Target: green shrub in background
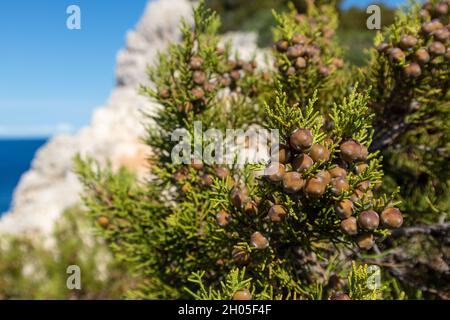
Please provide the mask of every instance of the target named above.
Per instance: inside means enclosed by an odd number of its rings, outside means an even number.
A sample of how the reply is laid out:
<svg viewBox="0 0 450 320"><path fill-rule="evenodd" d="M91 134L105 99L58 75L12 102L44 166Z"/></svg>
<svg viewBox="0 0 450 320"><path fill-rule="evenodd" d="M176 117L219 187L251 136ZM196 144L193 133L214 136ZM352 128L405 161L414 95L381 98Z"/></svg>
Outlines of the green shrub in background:
<svg viewBox="0 0 450 320"><path fill-rule="evenodd" d="M80 208L73 208L67 210L56 225L51 239L45 238L38 234L26 236L3 236L0 242L0 299L118 299L132 286L133 282L122 265L113 261L110 252L100 238L92 235L91 230L91 222ZM67 285L67 280L69 276L66 269L71 265L76 265L80 267L81 273L81 290L68 290Z"/></svg>
<svg viewBox="0 0 450 320"><path fill-rule="evenodd" d="M275 26L275 22L272 17L271 10L284 11L288 10L288 4L293 3L299 12L304 13L307 7L305 0L292 1L283 0L246 1L240 0L207 0L206 3L209 7L218 12L222 20L221 32L234 31L255 31L258 35L258 44L262 47L268 47L272 42L272 36L271 29ZM345 10L340 9L342 1L336 1L336 9L341 23L337 31L339 41L344 49L344 56L347 62L360 66L364 65L367 61L369 57L365 50L371 47L376 31L371 30L367 30L366 23L368 15L363 8L352 7ZM383 27L391 24L394 20L394 9L385 6L380 4L382 14L381 19L381 24ZM315 2L321 4L331 3L331 1Z"/></svg>

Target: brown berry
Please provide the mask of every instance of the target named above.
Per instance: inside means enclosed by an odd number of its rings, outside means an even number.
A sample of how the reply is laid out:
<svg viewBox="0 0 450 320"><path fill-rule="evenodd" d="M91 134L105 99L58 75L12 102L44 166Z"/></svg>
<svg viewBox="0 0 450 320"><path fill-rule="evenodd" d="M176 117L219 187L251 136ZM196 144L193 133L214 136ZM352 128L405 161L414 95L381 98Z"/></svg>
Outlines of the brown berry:
<svg viewBox="0 0 450 320"><path fill-rule="evenodd" d="M337 68L339 69L343 67L344 65L344 61L343 59L335 58L332 61L332 65Z"/></svg>
<svg viewBox="0 0 450 320"><path fill-rule="evenodd" d="M432 20L432 21L422 24L422 31L425 33L429 34L435 31L444 27L442 23L440 21L436 20Z"/></svg>
<svg viewBox="0 0 450 320"><path fill-rule="evenodd" d="M358 223L361 228L368 230L375 230L378 228L379 224L379 216L375 211L371 210L361 212L358 216Z"/></svg>
<svg viewBox="0 0 450 320"><path fill-rule="evenodd" d="M442 2L437 3L435 7L435 11L440 15L447 15L449 11L448 8L449 4L444 1L440 1Z"/></svg>
<svg viewBox="0 0 450 320"><path fill-rule="evenodd" d="M221 179L225 179L230 175L230 171L226 168L222 167L216 167L215 169L215 173L218 178Z"/></svg>
<svg viewBox="0 0 450 320"><path fill-rule="evenodd" d="M250 243L257 249L261 249L260 250L268 248L269 244L269 242L266 237L264 237L260 232L256 232L251 235Z"/></svg>
<svg viewBox="0 0 450 320"><path fill-rule="evenodd" d="M289 46L289 42L285 40L280 40L276 43L276 47L279 52L283 52L287 51Z"/></svg>
<svg viewBox="0 0 450 320"><path fill-rule="evenodd" d="M292 38L292 42L295 44L304 44L307 40L306 36L305 36L301 34L295 34Z"/></svg>
<svg viewBox="0 0 450 320"><path fill-rule="evenodd" d="M301 56L303 52L302 47L298 45L294 45L296 46L290 46L287 51L286 54L289 59L295 59Z"/></svg>
<svg viewBox="0 0 450 320"><path fill-rule="evenodd" d="M392 62L403 62L405 58L405 55L403 51L399 48L392 48L388 50L389 57Z"/></svg>
<svg viewBox="0 0 450 320"><path fill-rule="evenodd" d="M249 73L253 72L253 68L252 64L247 62L248 63L244 63L243 67L242 67L244 71L248 72Z"/></svg>
<svg viewBox="0 0 450 320"><path fill-rule="evenodd" d="M246 188L238 189L240 188L234 188L231 192L231 197L230 195L231 201L231 202L235 208L240 209L242 209L245 204L247 203L248 199L248 192Z"/></svg>
<svg viewBox="0 0 450 320"><path fill-rule="evenodd" d="M283 187L285 192L291 194L299 192L304 186L306 182L302 179L302 175L299 173L294 171L292 172L288 172L284 175L283 180Z"/></svg>
<svg viewBox="0 0 450 320"><path fill-rule="evenodd" d="M422 73L422 69L420 67L418 63L414 62L411 63L403 67L403 72L405 75L406 76L411 78L415 78L419 77Z"/></svg>
<svg viewBox="0 0 450 320"><path fill-rule="evenodd" d="M268 71L264 71L262 74L262 79L266 81L269 81L272 77L271 73Z"/></svg>
<svg viewBox="0 0 450 320"><path fill-rule="evenodd" d="M216 222L220 227L224 227L228 225L231 220L231 215L224 210L220 210L216 215Z"/></svg>
<svg viewBox="0 0 450 320"><path fill-rule="evenodd" d="M183 113L187 113L193 110L193 105L190 101L186 101L184 104L180 104L178 107L178 111Z"/></svg>
<svg viewBox="0 0 450 320"><path fill-rule="evenodd" d="M205 91L210 92L214 92L214 91L216 88L216 84L212 82L207 82L203 85L203 89L204 87Z"/></svg>
<svg viewBox="0 0 450 320"><path fill-rule="evenodd" d="M293 67L289 67L286 72L287 77L288 76L291 76L295 74L296 73L296 69Z"/></svg>
<svg viewBox="0 0 450 320"><path fill-rule="evenodd" d="M431 54L436 55L443 55L446 53L446 49L444 45L440 42L436 41L429 45L428 50Z"/></svg>
<svg viewBox="0 0 450 320"><path fill-rule="evenodd" d="M324 162L329 160L330 156L330 152L327 148L320 144L313 144L309 153L309 154L313 161L322 161Z"/></svg>
<svg viewBox="0 0 450 320"><path fill-rule="evenodd" d="M356 240L357 244L358 245L360 249L366 250L370 250L373 246L375 244L373 235L370 233L364 233L360 235L359 235Z"/></svg>
<svg viewBox="0 0 450 320"><path fill-rule="evenodd" d="M389 48L391 47L388 43L384 42L380 44L376 48L378 52L382 53L386 53Z"/></svg>
<svg viewBox="0 0 450 320"><path fill-rule="evenodd" d="M219 55L223 55L225 53L225 49L221 47L217 47L216 50L216 54Z"/></svg>
<svg viewBox="0 0 450 320"><path fill-rule="evenodd" d="M192 160L190 166L194 169L198 171L202 170L204 167L203 163L197 160Z"/></svg>
<svg viewBox="0 0 450 320"><path fill-rule="evenodd" d="M307 19L306 15L304 14L296 14L295 19L297 22L301 23L306 21Z"/></svg>
<svg viewBox="0 0 450 320"><path fill-rule="evenodd" d="M318 177L313 177L309 179L308 178L306 185L305 190L308 195L314 197L318 197L322 196L325 192L327 185L327 184L322 178Z"/></svg>
<svg viewBox="0 0 450 320"><path fill-rule="evenodd" d="M338 196L342 194L344 192L348 190L349 190L350 187L348 181L344 178L334 178L331 183L332 185L332 191L334 195Z"/></svg>
<svg viewBox="0 0 450 320"><path fill-rule="evenodd" d="M347 171L345 169L338 166L336 166L329 170L329 172L332 178L345 178L347 175Z"/></svg>
<svg viewBox="0 0 450 320"><path fill-rule="evenodd" d="M297 129L290 137L290 144L292 148L298 151L300 151L309 149L312 145L313 141L313 137L311 131L307 129Z"/></svg>
<svg viewBox="0 0 450 320"><path fill-rule="evenodd" d="M182 182L186 179L187 171L185 167L183 168L178 170L172 175L173 179L177 182Z"/></svg>
<svg viewBox="0 0 450 320"><path fill-rule="evenodd" d="M369 166L365 163L361 163L357 165L356 165L354 170L356 174L360 174L365 171L368 167Z"/></svg>
<svg viewBox="0 0 450 320"><path fill-rule="evenodd" d="M430 60L430 55L427 50L428 49L422 48L418 49L414 55L414 57L418 63L424 64L429 62Z"/></svg>
<svg viewBox="0 0 450 320"><path fill-rule="evenodd" d="M322 76L326 77L330 75L331 71L330 70L327 66L320 66L319 68L319 72Z"/></svg>
<svg viewBox="0 0 450 320"><path fill-rule="evenodd" d="M244 60L240 59L239 58L236 62L236 69L242 69L246 63Z"/></svg>
<svg viewBox="0 0 450 320"><path fill-rule="evenodd" d="M231 79L236 80L240 79L241 75L239 71L238 70L234 70L230 72L230 75Z"/></svg>
<svg viewBox="0 0 450 320"><path fill-rule="evenodd" d="M268 177L269 180L273 182L278 182L282 181L283 177L285 173L285 167L283 164L279 163L271 163L267 169L269 174Z"/></svg>
<svg viewBox="0 0 450 320"><path fill-rule="evenodd" d="M291 160L291 152L289 147L285 145L281 144L280 143L278 151L278 155L279 159L278 158L279 163L286 164L290 162Z"/></svg>
<svg viewBox="0 0 450 320"><path fill-rule="evenodd" d="M361 190L362 191L366 191L370 188L371 184L371 182L367 180L361 182L357 185L357 189Z"/></svg>
<svg viewBox="0 0 450 320"><path fill-rule="evenodd" d="M199 100L204 97L205 93L202 87L196 87L192 89L191 92L192 95L195 100Z"/></svg>
<svg viewBox="0 0 450 320"><path fill-rule="evenodd" d="M204 174L201 178L201 185L204 187L208 187L212 185L213 183L213 179L211 175L209 174Z"/></svg>
<svg viewBox="0 0 450 320"><path fill-rule="evenodd" d="M329 138L325 138L323 142L324 146L328 147L326 148L331 148L334 144L334 143L333 139Z"/></svg>
<svg viewBox="0 0 450 320"><path fill-rule="evenodd" d="M342 231L346 234L352 236L357 234L358 230L357 221L355 217L352 216L342 221L340 226Z"/></svg>
<svg viewBox="0 0 450 320"><path fill-rule="evenodd" d="M300 154L294 158L292 165L294 170L299 171L297 172L302 172L306 170L311 167L314 163L314 162L311 158L311 157L306 154Z"/></svg>
<svg viewBox="0 0 450 320"><path fill-rule="evenodd" d="M347 294L343 293L334 293L330 296L330 300L352 300Z"/></svg>
<svg viewBox="0 0 450 320"><path fill-rule="evenodd" d="M324 183L328 185L331 181L331 174L326 170L320 170L316 175L316 176L324 181Z"/></svg>
<svg viewBox="0 0 450 320"><path fill-rule="evenodd" d="M344 160L348 162L353 162L361 158L362 158L362 149L360 144L356 141L352 140L349 140L343 143L342 143L340 147L341 155L343 159Z"/></svg>
<svg viewBox="0 0 450 320"><path fill-rule="evenodd" d="M352 214L353 210L353 203L352 201L348 199L345 199L338 202L335 207L335 210L337 214L341 219L345 219L349 218Z"/></svg>
<svg viewBox="0 0 450 320"><path fill-rule="evenodd" d="M238 66L237 61L233 60L229 60L227 63L229 70L233 70L238 68Z"/></svg>
<svg viewBox="0 0 450 320"><path fill-rule="evenodd" d="M278 222L282 220L287 214L287 212L285 208L281 205L274 205L269 209L268 214L268 218L273 222Z"/></svg>
<svg viewBox="0 0 450 320"><path fill-rule="evenodd" d="M430 16L430 14L428 10L423 9L422 8L419 12L420 17L423 18L429 18Z"/></svg>
<svg viewBox="0 0 450 320"><path fill-rule="evenodd" d="M223 76L222 77L221 76L219 80L220 84L224 87L227 87L231 85L231 79L229 77Z"/></svg>
<svg viewBox="0 0 450 320"><path fill-rule="evenodd" d="M400 47L404 49L409 49L415 46L416 46L417 42L418 42L417 38L411 35L404 35L400 40Z"/></svg>
<svg viewBox="0 0 450 320"><path fill-rule="evenodd" d="M158 93L159 97L165 99L169 97L170 95L170 93L168 89L167 88L163 88L158 91Z"/></svg>
<svg viewBox="0 0 450 320"><path fill-rule="evenodd" d="M440 29L439 29L434 32L433 35L434 36L436 40L441 41L444 43L448 41L450 37L450 32L448 29L444 28Z"/></svg>
<svg viewBox="0 0 450 320"><path fill-rule="evenodd" d="M305 52L307 56L312 57L316 56L320 53L320 49L315 46L311 45L309 45L305 47Z"/></svg>
<svg viewBox="0 0 450 320"><path fill-rule="evenodd" d="M193 56L190 60L190 67L192 70L196 70L200 69L203 64L204 60L199 56Z"/></svg>
<svg viewBox="0 0 450 320"><path fill-rule="evenodd" d="M403 222L403 218L402 214L398 208L386 208L381 214L381 221L384 226L390 228L399 228L402 226Z"/></svg>
<svg viewBox="0 0 450 320"><path fill-rule="evenodd" d="M187 183L183 185L181 189L182 193L186 194L187 193L191 190L191 185L188 183Z"/></svg>
<svg viewBox="0 0 450 320"><path fill-rule="evenodd" d="M355 189L353 193L350 198L351 201L356 202L362 198L363 198L364 194L361 190Z"/></svg>
<svg viewBox="0 0 450 320"><path fill-rule="evenodd" d="M198 71L194 71L193 76L193 78L192 78L194 82L195 83L199 85L204 84L204 83L206 80L206 74L202 71L196 70Z"/></svg>
<svg viewBox="0 0 450 320"><path fill-rule="evenodd" d="M337 289L342 287L343 283L342 279L336 274L331 274L329 278L327 284L330 287L334 289Z"/></svg>
<svg viewBox="0 0 450 320"><path fill-rule="evenodd" d="M423 11L424 10L428 10L429 11L433 10L433 4L429 2L425 2L422 6Z"/></svg>
<svg viewBox="0 0 450 320"><path fill-rule="evenodd" d="M109 225L109 220L108 218L104 216L100 216L97 220L98 224L103 227L105 228L106 227Z"/></svg>
<svg viewBox="0 0 450 320"><path fill-rule="evenodd" d="M255 201L250 201L246 203L244 210L246 214L251 215L256 215L258 213L258 209L257 205Z"/></svg>
<svg viewBox="0 0 450 320"><path fill-rule="evenodd" d="M369 154L368 149L367 147L361 144L360 145L360 152L357 158L357 160L362 161L368 160L367 159Z"/></svg>
<svg viewBox="0 0 450 320"><path fill-rule="evenodd" d="M252 300L252 296L249 290L247 289L241 289L237 291L233 294L233 300Z"/></svg>
<svg viewBox="0 0 450 320"><path fill-rule="evenodd" d="M303 57L299 57L296 59L295 66L296 68L301 69L305 68L306 66L306 61Z"/></svg>

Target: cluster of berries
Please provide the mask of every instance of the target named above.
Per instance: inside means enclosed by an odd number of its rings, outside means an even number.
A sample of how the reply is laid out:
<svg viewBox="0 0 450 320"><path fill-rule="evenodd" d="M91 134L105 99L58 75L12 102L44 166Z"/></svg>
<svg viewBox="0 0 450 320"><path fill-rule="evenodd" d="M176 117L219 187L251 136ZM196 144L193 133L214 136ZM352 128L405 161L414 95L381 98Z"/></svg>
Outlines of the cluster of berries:
<svg viewBox="0 0 450 320"><path fill-rule="evenodd" d="M234 181L230 174L229 168L217 166L213 168L204 165L202 162L192 161L189 166L184 166L177 170L172 176L172 177L176 183L182 186L180 190L184 193L186 193L190 190L192 182L196 184L201 188L205 188L210 187L213 183L213 178L214 176L220 179L228 179L229 186L234 186ZM189 167L193 169L196 173L194 181L188 181L189 171Z"/></svg>
<svg viewBox="0 0 450 320"><path fill-rule="evenodd" d="M308 25L310 28L314 28L317 32L313 33L320 33L325 41L329 43L335 34L335 30L328 26L330 20L328 16L324 11L322 14L316 18L308 16L304 14L300 14L300 13L295 16L295 20L299 23Z"/></svg>
<svg viewBox="0 0 450 320"><path fill-rule="evenodd" d="M243 78L247 74L253 74L258 66L255 60L248 62L240 59L236 60L228 59L230 60L223 59L216 71L208 72L204 66L204 59L199 55L195 54L190 58L188 67L189 67L191 78L191 87L187 92L187 97L180 97L176 89L164 87L158 91L159 98L163 100L172 97L184 101L177 106L180 113L187 113L191 111L197 112L201 112L219 89L227 88L234 92L240 92L247 91L248 95L254 96L259 92L255 84L250 84L248 90L244 90L240 85L239 80ZM216 52L218 56L223 57L225 53L224 48L217 48Z"/></svg>
<svg viewBox="0 0 450 320"><path fill-rule="evenodd" d="M361 181L352 187L349 179L348 169L352 170L357 176L368 168L366 161L368 156L367 147L352 139L343 142L340 146L340 158L336 159L336 163L332 163L330 147L334 142L330 139L326 139L323 144L313 143L314 137L310 130L301 128L294 131L289 138L289 144L281 146L279 152L279 162L270 164L274 173L268 176L268 180L278 186L294 200L309 199L311 200L326 197L336 202L334 208L337 215L342 219L341 230L349 236L356 236L356 242L361 249L371 249L374 243L373 231L377 229L380 223L380 215L370 208L362 212L360 208L366 208L374 196L372 190L375 184L369 180ZM400 227L403 221L402 215L397 208L386 208L381 214L381 221L384 227L395 228ZM268 218L273 222L280 222L288 213L285 207L280 204L275 204L268 210ZM317 168L315 173L310 171ZM320 165L312 168L316 163ZM362 204L357 207L356 203Z"/></svg>
<svg viewBox="0 0 450 320"><path fill-rule="evenodd" d="M158 94L159 98L163 100L170 98L175 98L178 100L182 101L178 106L178 111L181 113L187 113L191 111L199 112L202 111L207 104L212 93L218 89L215 81L211 80L211 76L204 69L204 59L198 55L193 55L189 61L189 68L191 76L191 81L192 87L187 91L187 95L183 96L174 88L170 88L164 87L159 89Z"/></svg>
<svg viewBox="0 0 450 320"><path fill-rule="evenodd" d="M425 3L421 12L421 16L428 20L431 16L433 19L422 24L421 32L418 35L406 34L401 37L398 42L393 44L386 42L381 43L377 49L380 53L386 55L393 64L403 66L403 72L406 77L413 78L419 78L423 73L423 71L430 68L432 70L443 62L450 61L450 49L449 45L450 37L450 24L448 24L448 1L442 1L433 6L431 3Z"/></svg>
<svg viewBox="0 0 450 320"><path fill-rule="evenodd" d="M240 80L247 74L249 75L254 74L257 68L257 63L255 60L247 61L240 59L234 60L230 58L227 62L223 72L219 75L219 82L222 88L228 88L232 92L243 93L243 89L240 84ZM256 95L258 90L256 85L252 84L249 89L248 94L252 96Z"/></svg>
<svg viewBox="0 0 450 320"><path fill-rule="evenodd" d="M343 67L344 63L342 59L334 58L329 65L322 59L320 46L316 45L313 40L301 34L296 34L290 39L283 39L278 41L275 45L276 49L279 53L283 54L288 58L276 63L279 71L287 76L291 76L299 73L306 68L309 64L316 66L320 74L325 77L330 75L332 71Z"/></svg>

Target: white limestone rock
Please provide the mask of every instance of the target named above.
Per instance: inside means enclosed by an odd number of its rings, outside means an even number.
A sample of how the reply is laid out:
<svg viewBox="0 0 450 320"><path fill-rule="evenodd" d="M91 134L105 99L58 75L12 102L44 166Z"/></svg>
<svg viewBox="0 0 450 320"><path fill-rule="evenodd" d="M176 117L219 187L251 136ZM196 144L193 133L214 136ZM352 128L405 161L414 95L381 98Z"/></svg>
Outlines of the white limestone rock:
<svg viewBox="0 0 450 320"><path fill-rule="evenodd" d="M80 199L81 186L72 170L72 158L78 153L91 156L101 163L111 162L114 169L124 165L142 176L146 173L146 158L150 150L139 141L145 132L140 110L154 111L159 105L138 94L139 84L149 85L146 73L147 65L155 62L158 51L164 50L168 42L176 41L180 37L178 29L181 16L191 22L192 3L187 0L159 0L149 2L144 14L134 30L129 32L127 36L126 47L118 53L116 72L117 84L106 104L94 112L90 125L82 129L75 136L61 135L53 138L39 150L30 170L23 175L14 194L12 210L0 219L0 232L19 233L42 232L49 235L55 221L65 209L78 203ZM224 37L231 40L244 58L250 58L257 49L255 43L257 37L253 34L237 34ZM260 54L257 61L263 61Z"/></svg>

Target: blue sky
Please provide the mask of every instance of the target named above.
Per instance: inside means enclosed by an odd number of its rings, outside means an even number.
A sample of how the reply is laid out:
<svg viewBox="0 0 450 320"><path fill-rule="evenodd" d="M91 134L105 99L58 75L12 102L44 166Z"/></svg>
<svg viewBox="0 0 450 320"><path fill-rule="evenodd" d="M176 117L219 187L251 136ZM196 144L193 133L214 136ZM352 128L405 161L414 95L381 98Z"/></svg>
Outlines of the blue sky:
<svg viewBox="0 0 450 320"><path fill-rule="evenodd" d="M70 131L88 123L93 109L104 103L114 84L114 73L116 53L124 44L126 31L134 27L145 7L146 0L38 0L0 1L0 38L2 42L0 53L0 136L45 136L55 131ZM82 30L67 30L66 25L66 8L72 4L80 5L81 11Z"/></svg>
<svg viewBox="0 0 450 320"><path fill-rule="evenodd" d="M92 111L105 102L114 84L115 61L117 52L124 44L126 31L134 27L145 7L146 0L17 0L0 2L0 38L2 42L0 53L0 137L48 136L56 132L67 131L72 132L89 122ZM66 25L66 8L73 3L81 8L82 30L67 30ZM347 0L345 6L355 4L363 6L377 1ZM403 4L405 0L387 0L383 2L393 5Z"/></svg>
<svg viewBox="0 0 450 320"><path fill-rule="evenodd" d="M344 0L342 6L343 8L347 8L351 6L367 7L368 5L378 3L383 3L388 6L393 7L403 4L408 2L405 0Z"/></svg>

